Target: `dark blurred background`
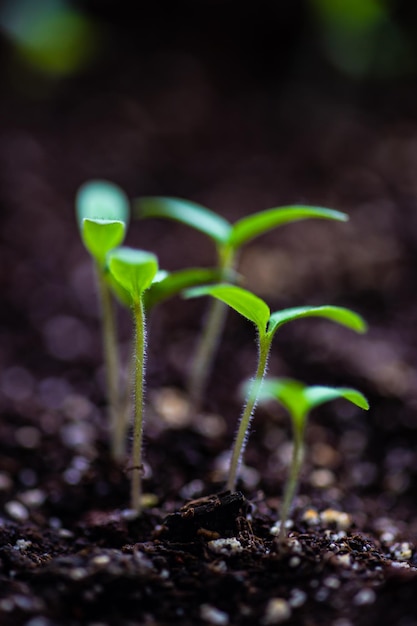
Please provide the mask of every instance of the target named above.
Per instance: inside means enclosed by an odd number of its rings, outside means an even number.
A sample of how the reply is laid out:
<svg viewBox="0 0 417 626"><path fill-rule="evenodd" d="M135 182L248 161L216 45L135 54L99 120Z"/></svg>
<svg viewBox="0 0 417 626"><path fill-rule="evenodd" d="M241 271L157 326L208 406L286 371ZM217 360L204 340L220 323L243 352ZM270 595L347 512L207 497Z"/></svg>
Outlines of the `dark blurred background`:
<svg viewBox="0 0 417 626"><path fill-rule="evenodd" d="M326 301L353 306L369 318L372 330L366 338L353 339L344 349L351 376L378 392L415 402L417 385L414 277L417 230L417 8L414 2L379 0L280 0L243 3L229 0L135 3L120 1L13 0L0 5L0 198L1 214L0 282L5 304L0 312L3 369L22 363L42 375L80 363L96 363L100 353L95 298L89 262L78 238L72 210L77 186L91 178L105 178L122 186L131 197L162 193L196 200L232 219L258 210L289 203L315 204L345 210L352 218L347 226L315 222L286 227L250 244L243 255L241 269L248 283L274 307ZM202 237L174 223L133 222L128 242L158 252L162 267L169 269L214 262L213 246ZM303 339L321 350L335 350L332 330ZM183 319L184 327L196 328L197 303ZM174 334L175 315L165 316L169 331ZM171 312L185 309L182 302L172 304ZM313 364L305 375L315 379ZM173 356L172 369L180 367ZM304 346L297 358L304 360ZM236 369L236 382L243 372Z"/></svg>

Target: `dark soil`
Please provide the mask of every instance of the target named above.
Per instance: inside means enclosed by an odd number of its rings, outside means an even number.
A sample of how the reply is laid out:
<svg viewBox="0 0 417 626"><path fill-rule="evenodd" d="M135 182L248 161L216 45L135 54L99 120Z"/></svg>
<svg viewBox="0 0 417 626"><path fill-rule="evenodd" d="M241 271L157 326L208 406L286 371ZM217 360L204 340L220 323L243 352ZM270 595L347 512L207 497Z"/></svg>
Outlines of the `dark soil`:
<svg viewBox="0 0 417 626"><path fill-rule="evenodd" d="M164 43L152 47L159 18L149 9L137 31L126 7L115 13L111 2L100 9L94 2L85 4L109 33L94 67L74 77L49 82L19 65L3 41L0 163L2 222L0 233L0 625L9 626L184 624L244 625L284 623L307 626L417 625L417 499L417 342L415 272L417 256L417 98L414 75L356 79L339 74L322 57L301 3L286 3L279 20L268 2L260 13L236 13L235 3L203 3L203 23L186 2L158 30ZM272 405L256 413L237 493L224 493L224 456L230 446L240 411L239 384L254 372L256 351L252 326L230 313L201 416L187 417L186 381L206 302L175 299L156 310L149 324L145 488L149 506L139 520L129 518L129 471L110 460L99 327L93 276L74 223L73 202L78 185L92 177L107 178L123 186L130 196L166 194L191 198L223 213L230 221L265 207L302 202L345 210L352 217L347 225L310 222L289 226L254 241L243 253L240 268L248 287L267 300L273 310L289 306L327 303L351 306L369 320L370 332L360 337L326 322L308 320L292 325L275 341L269 374L292 376L311 384L349 384L363 391L372 403L369 415L335 402L314 412L309 426L307 456L286 548L278 548L274 534L288 464L291 436L287 415ZM203 236L177 224L151 221L132 223L128 243L158 253L161 267L172 269L214 262L213 249ZM120 311L120 344L126 361L130 350L128 316ZM262 36L279 23L277 42L268 48ZM400 14L399 24L412 33L414 23Z"/></svg>

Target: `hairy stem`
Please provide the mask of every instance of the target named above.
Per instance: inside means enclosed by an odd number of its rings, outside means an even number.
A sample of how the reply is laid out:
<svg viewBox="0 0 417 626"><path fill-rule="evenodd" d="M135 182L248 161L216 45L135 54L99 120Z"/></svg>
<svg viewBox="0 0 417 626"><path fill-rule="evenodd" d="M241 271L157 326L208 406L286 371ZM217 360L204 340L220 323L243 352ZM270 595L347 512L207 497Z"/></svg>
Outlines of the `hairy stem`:
<svg viewBox="0 0 417 626"><path fill-rule="evenodd" d="M132 471L131 488L131 508L139 514L141 513L142 486L142 475L143 471L142 464L143 415L144 411L144 382L146 351L146 329L143 302L141 297L140 301L135 303L133 307L133 311L135 324L135 346L134 401L135 410L134 414L133 439L131 462Z"/></svg>
<svg viewBox="0 0 417 626"><path fill-rule="evenodd" d="M213 363L218 347L227 316L227 305L217 299L213 299L210 306L206 322L199 341L193 363L192 371L189 378L188 387L191 404L189 410L195 414L200 411L203 397L207 386L208 379L212 369ZM233 250L219 250L219 263L221 271L221 280L228 280L228 275L235 265L236 259Z"/></svg>
<svg viewBox="0 0 417 626"><path fill-rule="evenodd" d="M123 458L125 451L125 430L123 426L123 417L120 410L119 381L119 359L117 343L117 338L114 307L111 292L106 282L103 270L97 262L96 268L102 323L103 347L105 366L107 393L109 408L111 439L111 446L113 458L119 461Z"/></svg>
<svg viewBox="0 0 417 626"><path fill-rule="evenodd" d="M259 336L258 358L258 362L256 374L251 383L238 428L233 448L227 485L227 490L234 491L242 458L246 445L250 425L258 400L261 385L266 372L271 342L272 338L265 334L263 337Z"/></svg>
<svg viewBox="0 0 417 626"><path fill-rule="evenodd" d="M290 470L285 489L281 508L280 523L280 527L278 539L278 543L284 543L286 536L286 523L292 507L294 498L299 484L299 477L304 455L304 438L303 429L302 431L297 428L294 434L294 443Z"/></svg>

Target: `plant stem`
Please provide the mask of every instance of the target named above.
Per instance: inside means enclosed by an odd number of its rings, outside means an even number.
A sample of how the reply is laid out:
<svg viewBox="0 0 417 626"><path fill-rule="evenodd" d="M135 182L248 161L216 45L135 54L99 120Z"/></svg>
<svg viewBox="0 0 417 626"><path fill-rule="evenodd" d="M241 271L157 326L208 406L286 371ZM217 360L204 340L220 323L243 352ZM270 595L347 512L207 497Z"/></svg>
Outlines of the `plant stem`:
<svg viewBox="0 0 417 626"><path fill-rule="evenodd" d="M217 299L213 299L210 306L206 322L199 341L193 363L192 371L189 378L188 387L190 399L190 412L196 414L200 411L203 397L224 326L227 314L227 305ZM219 265L221 272L221 280L227 280L229 272L233 269L236 261L234 250L229 248L218 250L219 261Z"/></svg>
<svg viewBox="0 0 417 626"><path fill-rule="evenodd" d="M256 407L262 382L266 372L272 337L265 335L262 336L258 335L258 363L255 377L251 383L240 421L233 448L228 480L226 488L231 491L235 490L237 478L243 454L245 449L251 420Z"/></svg>
<svg viewBox="0 0 417 626"><path fill-rule="evenodd" d="M123 421L120 410L119 381L119 359L117 343L116 328L114 309L111 292L106 282L103 270L100 265L96 262L96 271L99 293L102 323L103 347L106 377L107 394L109 405L109 409L111 436L111 445L113 458L119 461L124 457L125 449Z"/></svg>
<svg viewBox="0 0 417 626"><path fill-rule="evenodd" d="M286 536L286 523L291 510L294 498L299 482L299 477L304 455L304 428L295 428L294 437L294 443L290 471L285 488L280 518L280 528L278 538L278 543L284 543Z"/></svg>
<svg viewBox="0 0 417 626"><path fill-rule="evenodd" d="M133 440L131 462L132 471L131 488L131 508L139 515L141 511L142 481L142 475L143 471L142 464L143 415L144 409L144 382L146 351L146 331L144 310L142 297L139 301L134 303L133 310L135 325L135 362L134 385L135 409L133 431Z"/></svg>

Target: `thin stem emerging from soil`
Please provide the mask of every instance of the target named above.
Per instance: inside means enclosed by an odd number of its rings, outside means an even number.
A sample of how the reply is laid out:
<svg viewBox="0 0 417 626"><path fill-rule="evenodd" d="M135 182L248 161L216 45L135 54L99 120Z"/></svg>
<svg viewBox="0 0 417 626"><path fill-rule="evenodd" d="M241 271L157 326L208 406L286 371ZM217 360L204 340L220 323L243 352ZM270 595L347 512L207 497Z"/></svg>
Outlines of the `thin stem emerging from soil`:
<svg viewBox="0 0 417 626"><path fill-rule="evenodd" d="M142 450L143 428L144 396L144 381L146 350L146 328L143 301L141 297L140 300L134 304L133 309L135 324L135 362L134 385L135 408L133 432L132 458L131 503L131 508L139 515L141 511L142 487Z"/></svg>
<svg viewBox="0 0 417 626"><path fill-rule="evenodd" d="M205 326L198 345L191 372L188 385L190 401L190 412L195 415L200 412L203 397L205 392L217 349L219 344L221 335L226 321L228 307L221 301L214 299L210 306ZM221 280L227 280L236 263L236 254L230 249L225 250L219 250L219 254L221 274Z"/></svg>
<svg viewBox="0 0 417 626"><path fill-rule="evenodd" d="M287 535L286 528L286 523L291 510L294 498L299 482L299 477L304 455L304 429L301 430L297 428L294 434L294 445L292 455L290 470L285 488L280 517L280 528L278 538L278 543L280 544L284 543Z"/></svg>
<svg viewBox="0 0 417 626"><path fill-rule="evenodd" d="M259 393L267 368L268 360L272 337L266 335L262 337L259 335L258 362L256 374L250 385L245 404L234 443L227 486L227 490L234 491L242 458L246 445L250 424L258 401Z"/></svg>
<svg viewBox="0 0 417 626"><path fill-rule="evenodd" d="M120 461L123 457L125 453L123 418L121 414L119 391L119 361L114 307L111 292L106 282L102 268L98 263L95 264L99 295L103 333L103 348L105 363L107 391L108 395L112 452L113 458Z"/></svg>

